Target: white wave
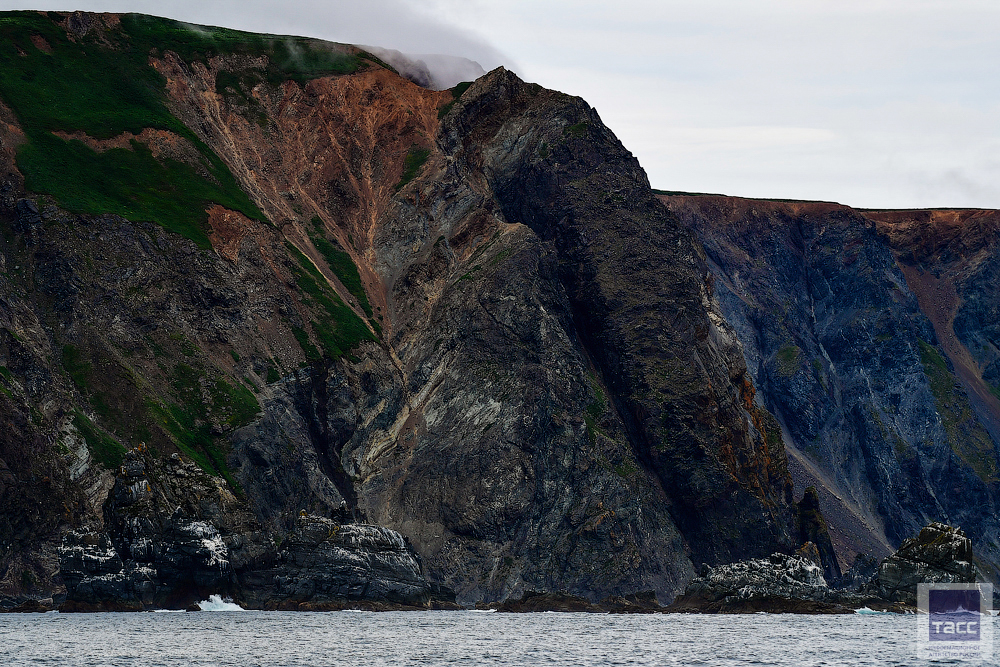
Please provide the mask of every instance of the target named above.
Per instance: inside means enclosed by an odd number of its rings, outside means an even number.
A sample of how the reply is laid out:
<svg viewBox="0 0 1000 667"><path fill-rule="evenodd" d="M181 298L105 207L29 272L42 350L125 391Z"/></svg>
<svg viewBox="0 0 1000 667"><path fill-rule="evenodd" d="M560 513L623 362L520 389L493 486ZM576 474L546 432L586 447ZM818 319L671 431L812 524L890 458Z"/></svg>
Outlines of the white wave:
<svg viewBox="0 0 1000 667"><path fill-rule="evenodd" d="M211 595L208 600L199 602L198 605L202 611L214 612L221 611L244 611L244 609L237 604L233 603L231 599L224 599L219 595Z"/></svg>
<svg viewBox="0 0 1000 667"><path fill-rule="evenodd" d="M872 610L866 606L855 610L855 614L866 615L890 615L891 612Z"/></svg>

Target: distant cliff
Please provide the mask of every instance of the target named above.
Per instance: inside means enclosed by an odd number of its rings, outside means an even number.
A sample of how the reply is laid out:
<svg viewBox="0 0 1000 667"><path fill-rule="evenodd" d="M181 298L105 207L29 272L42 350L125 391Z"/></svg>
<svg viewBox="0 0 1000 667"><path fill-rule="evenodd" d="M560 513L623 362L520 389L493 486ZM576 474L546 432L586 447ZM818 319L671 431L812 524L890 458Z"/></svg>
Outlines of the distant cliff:
<svg viewBox="0 0 1000 667"><path fill-rule="evenodd" d="M706 250L723 313L739 334L748 367L763 405L775 414L785 429L791 471L798 485L815 485L844 570L859 552L880 559L931 519L962 526L974 543L982 572L996 581L1000 559L998 511L1000 500L998 352L996 331L1000 306L996 285L1000 215L994 211L861 211L833 203L764 201L712 196L661 196L661 200L691 228Z"/></svg>

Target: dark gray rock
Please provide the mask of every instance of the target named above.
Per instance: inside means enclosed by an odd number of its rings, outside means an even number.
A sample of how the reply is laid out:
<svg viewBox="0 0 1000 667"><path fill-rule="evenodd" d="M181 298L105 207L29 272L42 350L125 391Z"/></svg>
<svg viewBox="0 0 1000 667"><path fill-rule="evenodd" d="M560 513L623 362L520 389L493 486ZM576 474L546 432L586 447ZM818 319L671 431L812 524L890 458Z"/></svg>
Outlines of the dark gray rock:
<svg viewBox="0 0 1000 667"><path fill-rule="evenodd" d="M257 530L255 521L220 482L177 457L163 464L138 448L127 453L105 507L107 533L72 531L64 535L59 565L67 588L66 610L134 610L154 607L185 608L214 594L230 595L253 607L273 607L283 602L367 601L419 605L429 601L430 584L424 579L418 559L400 534L378 526L342 524L321 517L302 516L280 551Z"/></svg>
<svg viewBox="0 0 1000 667"><path fill-rule="evenodd" d="M798 516L799 539L805 543L812 544L817 551L816 562L822 565L825 579L830 583L839 582L842 574L825 519L821 511L818 495L815 487L807 487L803 497L797 504Z"/></svg>
<svg viewBox="0 0 1000 667"><path fill-rule="evenodd" d="M883 557L933 517L963 525L975 539L985 562L1000 562L997 481L997 448L976 391L995 403L985 385L972 392L946 357L945 330L931 323L962 303L955 322L956 334L981 331L966 344L985 369L991 362L990 326L996 325L993 263L996 224L951 249L951 256L975 258L952 279L922 290L914 279L944 261L921 246L940 248L943 241L926 228L905 227L890 235L865 213L827 202L766 202L727 197L678 197L663 199L704 244L725 318L734 325L759 397L784 424L800 484L818 486L827 503L822 509L843 567L861 552ZM947 295L954 287L967 288L958 301L933 304L934 294ZM953 235L967 226L943 225ZM975 281L966 280L975 267Z"/></svg>
<svg viewBox="0 0 1000 667"><path fill-rule="evenodd" d="M875 576L862 584L857 583L865 571L874 572L872 560L862 557L848 573L851 586L836 590L830 587L822 574L819 550L809 542L793 555L776 553L766 559L754 559L716 567L704 566L670 608L674 611L720 613L751 613L757 611L805 613L849 613L861 607L895 611L912 610L917 601L917 583L970 583L976 581L976 570L972 562L971 543L961 530L939 523L932 523L923 529L917 537L906 540L897 552L884 560L878 567Z"/></svg>
<svg viewBox="0 0 1000 667"><path fill-rule="evenodd" d="M742 561L732 564L705 568L702 573L689 584L684 594L686 600L695 599L714 602L733 597L744 600L775 596L806 600L823 601L828 596L829 588L823 576L822 568L810 558L800 555L774 554L767 558Z"/></svg>
<svg viewBox="0 0 1000 667"><path fill-rule="evenodd" d="M917 537L905 540L897 552L882 562L879 567L877 577L869 588L885 599L915 605L917 600L917 585L921 583L972 583L976 581L976 568L973 562L972 544L961 529L938 523L932 523L920 531Z"/></svg>
<svg viewBox="0 0 1000 667"><path fill-rule="evenodd" d="M430 599L431 588L423 575L416 554L399 533L379 526L358 524L343 524L321 517L306 515L298 518L295 530L282 545L277 557L275 566L267 570L247 572L241 576L241 598L248 606L264 608L286 608L291 603L318 606L339 602L368 601L384 602L423 607Z"/></svg>
<svg viewBox="0 0 1000 667"><path fill-rule="evenodd" d="M859 592L872 581L879 571L879 561L872 557L866 554L858 554L855 558L850 568L845 572L837 583L837 587L850 592Z"/></svg>

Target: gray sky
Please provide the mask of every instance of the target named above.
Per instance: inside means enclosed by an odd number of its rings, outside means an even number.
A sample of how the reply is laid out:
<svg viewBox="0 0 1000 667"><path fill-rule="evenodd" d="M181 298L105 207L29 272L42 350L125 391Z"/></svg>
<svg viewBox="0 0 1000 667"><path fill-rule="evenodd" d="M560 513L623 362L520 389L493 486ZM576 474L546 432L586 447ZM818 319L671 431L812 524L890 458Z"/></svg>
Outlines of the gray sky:
<svg viewBox="0 0 1000 667"><path fill-rule="evenodd" d="M413 53L445 53L473 58L488 69L503 63L527 80L584 97L643 164L654 187L758 197L825 199L866 207L976 206L1000 208L1000 1L996 0L528 0L366 0L216 0L76 0L76 8L103 11L140 11L196 22L267 32L308 35L355 43L380 45ZM67 9L63 2L0 2L0 8Z"/></svg>

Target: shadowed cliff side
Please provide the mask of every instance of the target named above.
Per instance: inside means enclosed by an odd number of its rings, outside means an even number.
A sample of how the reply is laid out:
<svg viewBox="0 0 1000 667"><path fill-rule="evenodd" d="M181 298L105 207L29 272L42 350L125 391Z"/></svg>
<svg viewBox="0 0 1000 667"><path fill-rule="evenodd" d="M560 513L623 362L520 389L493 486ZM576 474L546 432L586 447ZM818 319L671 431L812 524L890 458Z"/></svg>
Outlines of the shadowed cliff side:
<svg viewBox="0 0 1000 667"><path fill-rule="evenodd" d="M796 463L792 470L804 484L815 484L844 571L858 553L879 557L932 519L960 524L974 536L987 576L997 563L997 453L988 431L989 421L977 419L975 395L957 383L954 368L939 351L942 332L911 274L919 273L895 258L907 256L907 244L924 247L919 235L897 235L890 246L871 218L882 214L862 213L837 204L817 202L774 202L711 196L663 196L663 200L701 240L708 254L723 310L743 341L745 357L766 405L783 421Z"/></svg>
<svg viewBox="0 0 1000 667"><path fill-rule="evenodd" d="M637 459L669 500L671 516L691 546L693 558L719 562L766 551L769 544L791 545L789 510L791 487L777 425L766 411L756 406L737 340L717 309L704 257L698 243L652 196L643 170L584 101L523 83L507 71L495 71L473 86L443 123L440 145L456 159L484 173L506 218L527 225L556 252L559 282L566 293L579 339L609 392L609 403L624 427L624 437Z"/></svg>

